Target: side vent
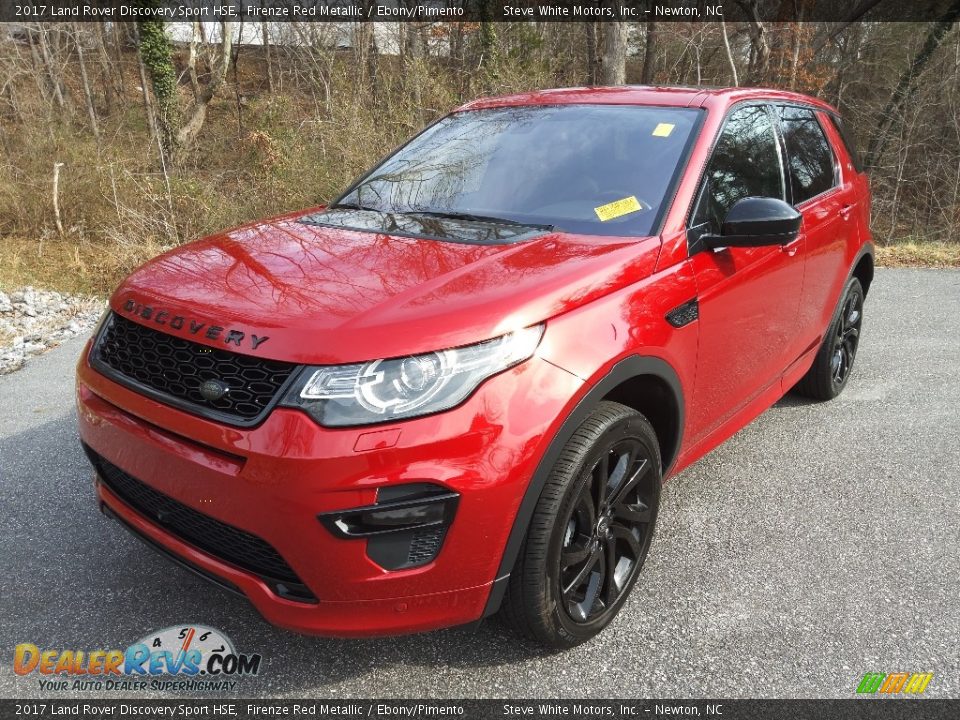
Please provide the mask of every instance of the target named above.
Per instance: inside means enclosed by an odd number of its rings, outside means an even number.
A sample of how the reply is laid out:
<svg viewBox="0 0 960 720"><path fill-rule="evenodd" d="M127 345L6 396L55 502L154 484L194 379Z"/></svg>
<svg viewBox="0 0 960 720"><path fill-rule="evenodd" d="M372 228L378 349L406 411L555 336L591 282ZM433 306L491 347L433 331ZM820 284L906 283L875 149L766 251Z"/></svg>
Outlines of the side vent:
<svg viewBox="0 0 960 720"><path fill-rule="evenodd" d="M699 316L699 305L697 297L692 299L668 312L665 317L668 323L674 327L679 328L689 324L697 320Z"/></svg>

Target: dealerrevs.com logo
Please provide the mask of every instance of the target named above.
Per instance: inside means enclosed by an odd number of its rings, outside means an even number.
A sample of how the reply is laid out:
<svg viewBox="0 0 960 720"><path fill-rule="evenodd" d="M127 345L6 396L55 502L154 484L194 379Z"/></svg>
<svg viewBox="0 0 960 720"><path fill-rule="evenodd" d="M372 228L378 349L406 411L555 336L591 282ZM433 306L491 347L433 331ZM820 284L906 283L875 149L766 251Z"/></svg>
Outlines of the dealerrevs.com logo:
<svg viewBox="0 0 960 720"><path fill-rule="evenodd" d="M68 690L127 691L161 690L210 691L228 691L236 689L238 677L258 675L262 655L238 653L229 639L220 631L200 625L171 626L148 635L125 649L101 649L85 650L63 649L43 649L32 643L19 643L14 650L14 672L21 676L37 675L40 689L49 691Z"/></svg>

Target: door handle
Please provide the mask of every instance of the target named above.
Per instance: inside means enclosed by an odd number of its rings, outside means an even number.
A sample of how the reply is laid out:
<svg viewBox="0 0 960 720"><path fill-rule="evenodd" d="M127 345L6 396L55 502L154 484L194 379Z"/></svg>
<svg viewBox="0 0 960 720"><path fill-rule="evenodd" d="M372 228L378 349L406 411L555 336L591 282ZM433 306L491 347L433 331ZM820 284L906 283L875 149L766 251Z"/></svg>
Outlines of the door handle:
<svg viewBox="0 0 960 720"><path fill-rule="evenodd" d="M784 253L791 257L797 253L802 237L798 235L798 237L792 241L788 243L784 244L780 246L780 250Z"/></svg>
<svg viewBox="0 0 960 720"><path fill-rule="evenodd" d="M853 205L849 204L842 206L839 211L839 215L845 220L849 219L851 213L854 207Z"/></svg>

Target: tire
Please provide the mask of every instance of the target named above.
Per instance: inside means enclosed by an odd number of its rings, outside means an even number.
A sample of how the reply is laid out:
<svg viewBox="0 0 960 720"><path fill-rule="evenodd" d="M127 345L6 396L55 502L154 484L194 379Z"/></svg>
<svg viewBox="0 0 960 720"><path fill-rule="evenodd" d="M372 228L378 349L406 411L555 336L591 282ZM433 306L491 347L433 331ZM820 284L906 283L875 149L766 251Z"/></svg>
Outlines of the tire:
<svg viewBox="0 0 960 720"><path fill-rule="evenodd" d="M588 640L605 628L621 609L644 563L654 531L659 504L662 473L658 442L654 430L643 415L621 404L603 401L575 432L562 451L541 494L508 585L501 612L508 625L526 639L550 649L567 649ZM596 512L597 499L602 499L599 518Z"/></svg>
<svg viewBox="0 0 960 720"><path fill-rule="evenodd" d="M848 381L854 365L859 343L865 295L860 281L856 278L850 278L841 297L837 312L826 333L810 369L794 388L798 394L817 400L825 401L835 398L842 392Z"/></svg>

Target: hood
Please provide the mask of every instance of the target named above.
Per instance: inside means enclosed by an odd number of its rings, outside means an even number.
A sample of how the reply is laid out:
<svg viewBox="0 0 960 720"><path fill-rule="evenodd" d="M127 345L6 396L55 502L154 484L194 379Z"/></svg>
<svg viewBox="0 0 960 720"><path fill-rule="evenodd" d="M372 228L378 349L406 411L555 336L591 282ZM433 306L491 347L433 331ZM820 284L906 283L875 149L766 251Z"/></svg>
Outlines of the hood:
<svg viewBox="0 0 960 720"><path fill-rule="evenodd" d="M111 298L111 309L140 323L214 347L225 347L267 358L307 364L334 364L400 356L479 342L545 320L649 275L655 266L660 244L657 239L599 237L550 232L512 245L476 245L341 229L296 222L305 212L244 226L174 249L148 262L126 279Z"/></svg>

